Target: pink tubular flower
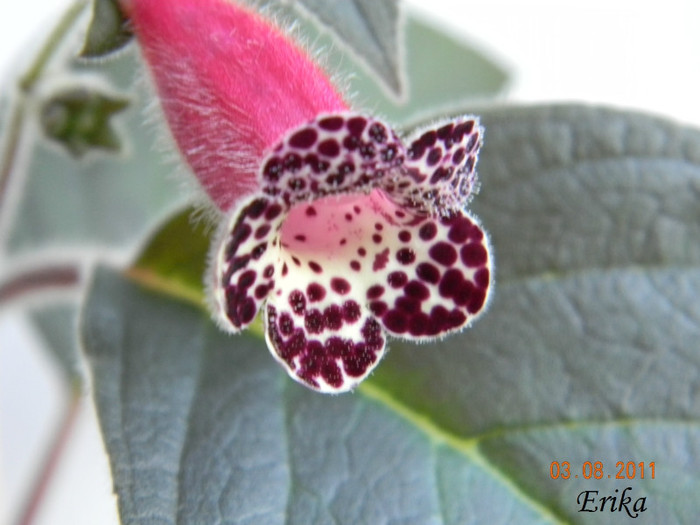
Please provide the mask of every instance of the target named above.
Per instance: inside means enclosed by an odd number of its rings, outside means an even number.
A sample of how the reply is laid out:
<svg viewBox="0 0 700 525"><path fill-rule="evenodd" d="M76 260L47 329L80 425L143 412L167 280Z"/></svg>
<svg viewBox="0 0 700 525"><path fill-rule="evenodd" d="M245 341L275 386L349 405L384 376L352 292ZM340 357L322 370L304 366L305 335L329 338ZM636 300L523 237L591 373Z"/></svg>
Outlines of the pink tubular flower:
<svg viewBox="0 0 700 525"><path fill-rule="evenodd" d="M273 355L296 381L321 392L349 391L371 372L385 352L386 334L416 341L426 341L465 328L484 311L491 287L489 243L477 220L463 209L477 187L475 166L483 132L474 116L445 120L402 140L382 121L352 112L322 71L273 25L243 7L223 0L132 0L124 3L156 82L162 105L179 148L216 205L228 214L213 251L209 286L217 322L232 333L247 327L263 308L267 343Z"/></svg>

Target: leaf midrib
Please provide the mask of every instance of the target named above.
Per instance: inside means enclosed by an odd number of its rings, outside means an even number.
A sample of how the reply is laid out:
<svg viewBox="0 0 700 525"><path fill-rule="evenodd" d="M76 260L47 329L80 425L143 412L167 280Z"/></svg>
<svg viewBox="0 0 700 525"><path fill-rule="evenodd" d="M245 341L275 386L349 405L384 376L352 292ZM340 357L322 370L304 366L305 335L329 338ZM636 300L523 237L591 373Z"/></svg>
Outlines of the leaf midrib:
<svg viewBox="0 0 700 525"><path fill-rule="evenodd" d="M401 417L422 433L433 443L446 446L478 466L507 488L520 500L543 518L561 525L570 523L566 517L547 507L520 487L505 473L497 467L479 451L480 446L487 441L525 433L542 432L561 429L572 430L595 427L622 428L655 424L691 426L700 426L700 419L694 420L655 418L625 418L604 420L568 421L540 423L521 425L478 433L468 438L454 434L431 420L429 416L399 401L383 388L366 381L356 389L367 398L380 404Z"/></svg>

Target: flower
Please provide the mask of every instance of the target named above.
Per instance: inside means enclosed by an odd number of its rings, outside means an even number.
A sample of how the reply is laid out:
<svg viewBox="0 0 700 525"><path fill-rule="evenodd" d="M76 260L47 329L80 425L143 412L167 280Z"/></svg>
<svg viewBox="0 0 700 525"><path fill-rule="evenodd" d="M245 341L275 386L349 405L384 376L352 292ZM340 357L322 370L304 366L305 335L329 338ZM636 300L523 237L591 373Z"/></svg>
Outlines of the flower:
<svg viewBox="0 0 700 525"><path fill-rule="evenodd" d="M477 188L475 166L484 130L473 115L444 120L403 140L383 121L353 112L316 64L269 22L243 7L220 0L133 0L124 3L152 72L173 135L193 171L226 218L215 241L208 280L214 316L224 329L236 333L248 326L262 309L268 348L294 380L320 392L342 392L352 389L376 367L385 352L387 335L418 341L430 340L465 328L485 310L491 288L491 259L488 239L477 220L464 209Z"/></svg>

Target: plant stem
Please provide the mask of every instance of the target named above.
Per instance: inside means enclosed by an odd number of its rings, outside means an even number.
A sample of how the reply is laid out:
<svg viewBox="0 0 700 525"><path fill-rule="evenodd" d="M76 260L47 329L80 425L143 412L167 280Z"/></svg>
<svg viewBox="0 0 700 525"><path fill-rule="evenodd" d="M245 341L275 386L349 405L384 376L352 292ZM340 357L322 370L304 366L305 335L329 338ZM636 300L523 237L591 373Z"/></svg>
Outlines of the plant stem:
<svg viewBox="0 0 700 525"><path fill-rule="evenodd" d="M72 288L80 282L80 270L78 265L66 264L62 265L48 266L30 270L14 276L4 282L0 282L0 305L19 298L29 293L51 288Z"/></svg>
<svg viewBox="0 0 700 525"><path fill-rule="evenodd" d="M82 404L81 389L77 381L71 387L70 398L61 421L57 429L47 456L44 461L19 519L16 525L30 525L36 516L47 489L52 479L71 434L75 426Z"/></svg>
<svg viewBox="0 0 700 525"><path fill-rule="evenodd" d="M58 46L65 37L72 26L88 4L87 0L78 0L67 10L42 47L34 60L19 82L19 90L9 122L6 134L6 144L2 154L0 169L0 209L4 209L3 204L11 175L14 169L26 114L27 96L31 94Z"/></svg>

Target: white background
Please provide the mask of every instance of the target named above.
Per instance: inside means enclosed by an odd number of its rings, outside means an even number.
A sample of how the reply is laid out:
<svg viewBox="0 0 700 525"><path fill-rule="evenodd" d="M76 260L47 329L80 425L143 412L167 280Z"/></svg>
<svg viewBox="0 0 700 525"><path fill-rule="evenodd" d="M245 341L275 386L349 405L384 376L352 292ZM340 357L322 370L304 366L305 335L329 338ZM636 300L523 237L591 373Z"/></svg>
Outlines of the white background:
<svg viewBox="0 0 700 525"><path fill-rule="evenodd" d="M506 100L524 102L551 101L581 101L638 109L666 115L682 122L700 125L700 30L700 3L696 0L666 0L662 2L623 0L522 1L406 0L410 8L445 24L450 32L465 39L510 70L512 79ZM65 396L52 364L24 333L21 315L0 310L0 524L12 522L62 408ZM36 524L98 525L117 523L107 464L89 400L85 402L71 440ZM7 85L18 65L15 57L37 46L45 32L41 32L68 3L64 0L4 0L0 6L0 84Z"/></svg>

